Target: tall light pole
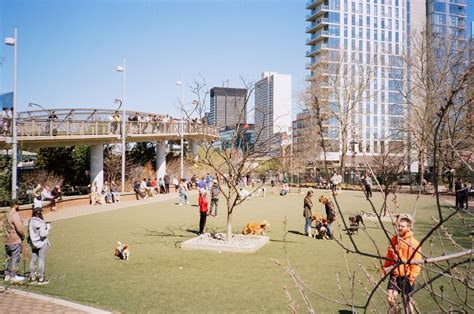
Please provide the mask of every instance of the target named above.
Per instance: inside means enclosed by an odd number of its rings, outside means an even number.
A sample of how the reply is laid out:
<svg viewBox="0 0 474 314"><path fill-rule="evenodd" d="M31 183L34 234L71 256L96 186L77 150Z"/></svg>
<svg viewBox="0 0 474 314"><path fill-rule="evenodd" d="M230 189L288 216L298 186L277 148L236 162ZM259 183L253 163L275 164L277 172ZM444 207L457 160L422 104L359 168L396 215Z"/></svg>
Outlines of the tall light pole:
<svg viewBox="0 0 474 314"><path fill-rule="evenodd" d="M126 118L125 107L126 85L126 59L124 58L122 66L117 66L116 69L117 72L122 72L123 74L123 92L121 106L122 104L122 134L121 138L122 150L122 158L121 183L122 187L121 189L123 194L125 191L125 175L126 141L126 131L125 122Z"/></svg>
<svg viewBox="0 0 474 314"><path fill-rule="evenodd" d="M180 177L184 179L184 128L183 107L183 81L181 80L182 81L177 81L176 84L177 86L181 86L181 93L180 108L181 113L180 134Z"/></svg>
<svg viewBox="0 0 474 314"><path fill-rule="evenodd" d="M9 37L5 38L5 44L14 47L14 56L13 79L13 91L12 126L12 143L13 147L12 158L12 199L17 199L17 155L18 151L17 128L16 122L17 118L17 107L16 103L17 95L17 50L18 43L17 37L17 27L14 30L14 37Z"/></svg>

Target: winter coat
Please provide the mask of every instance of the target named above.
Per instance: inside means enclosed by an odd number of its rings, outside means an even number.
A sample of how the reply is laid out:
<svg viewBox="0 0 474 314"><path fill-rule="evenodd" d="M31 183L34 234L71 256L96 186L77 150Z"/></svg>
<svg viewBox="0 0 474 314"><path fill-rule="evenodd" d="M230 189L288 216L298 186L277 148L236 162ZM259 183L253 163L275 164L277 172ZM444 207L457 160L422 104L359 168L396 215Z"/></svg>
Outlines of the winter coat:
<svg viewBox="0 0 474 314"><path fill-rule="evenodd" d="M312 216L312 211L311 209L313 205L312 201L310 197L305 197L304 200L304 207L303 216L306 218L311 218Z"/></svg>
<svg viewBox="0 0 474 314"><path fill-rule="evenodd" d="M328 200L325 205L327 219L328 223L331 223L335 221L336 219L336 214L335 210L334 205L331 201Z"/></svg>
<svg viewBox="0 0 474 314"><path fill-rule="evenodd" d="M220 191L219 186L216 184L211 187L211 199L215 199L213 200L219 199Z"/></svg>
<svg viewBox="0 0 474 314"><path fill-rule="evenodd" d="M422 258L421 253L420 255L421 249L419 246L419 242L414 238L411 231L407 232L403 238L399 238L398 236L393 236L387 252L387 259L397 260L399 255L402 261L408 261L411 257L413 261L414 260L421 260ZM421 266L413 264L409 265L405 264L397 267L393 272L394 276L404 277L408 276L410 283L414 284L416 277L420 274ZM385 260L384 264L384 268L394 265L394 262L390 260ZM395 248L396 252L392 249ZM415 255L412 257L413 253Z"/></svg>
<svg viewBox="0 0 474 314"><path fill-rule="evenodd" d="M34 248L39 249L46 245L50 245L48 238L50 227L45 221L37 217L32 217L29 222L29 231L30 243Z"/></svg>

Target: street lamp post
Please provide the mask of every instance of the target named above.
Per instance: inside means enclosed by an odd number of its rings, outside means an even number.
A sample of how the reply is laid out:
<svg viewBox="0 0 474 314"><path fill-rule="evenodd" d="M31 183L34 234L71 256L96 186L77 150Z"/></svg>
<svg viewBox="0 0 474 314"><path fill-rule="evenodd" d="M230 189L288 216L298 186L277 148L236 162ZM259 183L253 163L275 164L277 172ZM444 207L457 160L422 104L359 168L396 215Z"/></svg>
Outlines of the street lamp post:
<svg viewBox="0 0 474 314"><path fill-rule="evenodd" d="M121 138L122 150L122 158L121 183L122 187L121 189L123 194L125 191L125 175L126 141L126 132L125 121L126 117L125 108L126 76L126 59L124 58L123 62L123 66L117 66L116 70L123 73L123 92L121 104L122 108L122 134Z"/></svg>
<svg viewBox="0 0 474 314"><path fill-rule="evenodd" d="M16 124L17 120L17 108L16 104L17 94L17 50L18 42L17 37L17 28L14 28L14 37L9 37L5 38L5 44L14 47L14 56L13 79L13 92L12 125L12 143L13 147L12 158L12 199L17 199L17 155L18 151L17 128Z"/></svg>
<svg viewBox="0 0 474 314"><path fill-rule="evenodd" d="M182 81L177 81L176 84L177 86L181 86L181 95L180 106L181 114L180 133L180 175L181 179L184 178L184 129L183 108L183 81L181 80Z"/></svg>

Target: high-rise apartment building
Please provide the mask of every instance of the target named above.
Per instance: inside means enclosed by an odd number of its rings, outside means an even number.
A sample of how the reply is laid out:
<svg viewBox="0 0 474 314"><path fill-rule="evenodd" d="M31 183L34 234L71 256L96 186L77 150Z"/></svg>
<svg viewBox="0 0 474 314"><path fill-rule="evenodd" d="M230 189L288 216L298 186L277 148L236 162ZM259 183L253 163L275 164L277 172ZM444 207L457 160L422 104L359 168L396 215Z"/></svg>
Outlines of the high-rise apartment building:
<svg viewBox="0 0 474 314"><path fill-rule="evenodd" d="M460 47L464 48L467 38L467 19L466 6L467 8L466 0L427 0L427 27L432 30L435 35L443 41L446 42L446 38L458 38Z"/></svg>
<svg viewBox="0 0 474 314"><path fill-rule="evenodd" d="M305 30L310 35L306 43L310 48L305 55L311 60L306 65L310 72L306 79L314 84L322 84L315 81L320 74L322 63L329 64L325 69L328 80L338 74L337 86L328 86L327 99L330 108L338 108L334 111L352 110L344 123L348 123L350 130L343 141L343 121L329 121L326 126L329 131L324 134L332 151L328 155L329 160L338 161L343 147L342 142L346 141L347 154L352 157L363 152L376 155L384 152L402 142L407 140L406 133L400 131L410 111L401 93L409 88L404 80L409 74L402 61L404 57L410 55L410 41L413 34L433 30L435 35L456 34L461 41L465 38L466 18L466 0L309 0L305 6L309 11L305 19L311 24ZM348 91L358 97L344 95ZM356 86L351 91L347 86Z"/></svg>
<svg viewBox="0 0 474 314"><path fill-rule="evenodd" d="M222 87L213 87L210 92L210 111L208 116L209 124L218 127L234 127L238 124L246 124L247 118L247 112L246 103L247 91L246 89Z"/></svg>
<svg viewBox="0 0 474 314"><path fill-rule="evenodd" d="M279 74L275 72L263 72L260 80L256 83L255 90L255 133L257 142L264 143L273 137L275 133L288 132L291 127L292 86L292 80L291 75Z"/></svg>

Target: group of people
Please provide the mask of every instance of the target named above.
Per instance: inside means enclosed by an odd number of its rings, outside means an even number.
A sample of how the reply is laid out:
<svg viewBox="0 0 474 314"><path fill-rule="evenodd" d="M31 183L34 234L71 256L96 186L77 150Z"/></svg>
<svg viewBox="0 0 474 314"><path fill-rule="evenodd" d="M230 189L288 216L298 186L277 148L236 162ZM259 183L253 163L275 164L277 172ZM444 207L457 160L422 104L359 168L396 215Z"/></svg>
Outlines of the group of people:
<svg viewBox="0 0 474 314"><path fill-rule="evenodd" d="M169 175L167 173L162 177L158 178L154 177L153 180L145 178L141 181L134 181L133 186L134 191L136 194L137 198L147 198L157 194L165 194L170 193L170 186L171 180Z"/></svg>
<svg viewBox="0 0 474 314"><path fill-rule="evenodd" d="M43 185L39 183L32 191L34 208L43 208L43 201L49 201L51 205L51 210L56 212L57 206L57 202L61 199L62 195L61 188L59 184L55 185L51 191L49 185Z"/></svg>
<svg viewBox="0 0 474 314"><path fill-rule="evenodd" d="M112 180L111 182L105 181L101 188L97 182L98 181L94 181L91 186L91 199L90 204L93 205L99 204L100 205L110 203L115 203L120 202L120 195L117 184Z"/></svg>
<svg viewBox="0 0 474 314"><path fill-rule="evenodd" d="M326 228L328 237L331 241L333 239L333 235L332 224L336 219L336 213L335 208L333 202L324 196L319 197L319 202L324 206L326 215L326 219L324 221L324 227ZM312 210L313 206L312 198L314 193L312 190L309 190L306 195L304 199L304 205L303 216L305 219L304 235L311 237L312 235L312 231L313 214Z"/></svg>
<svg viewBox="0 0 474 314"><path fill-rule="evenodd" d="M45 260L50 244L48 237L52 225L44 220L41 207L34 207L32 211L32 217L29 221L28 228L28 235L24 234L22 220L18 212L19 208L19 204L17 200L12 200L8 211L3 215L3 232L6 258L4 276L4 282L22 283L26 277L19 274L19 264L21 255L26 248L23 246L23 242L26 238L31 250L30 269L30 284L44 285L50 283L45 276Z"/></svg>
<svg viewBox="0 0 474 314"><path fill-rule="evenodd" d="M11 134L12 117L13 117L11 108L3 108L2 113L0 117L0 134L6 136Z"/></svg>

